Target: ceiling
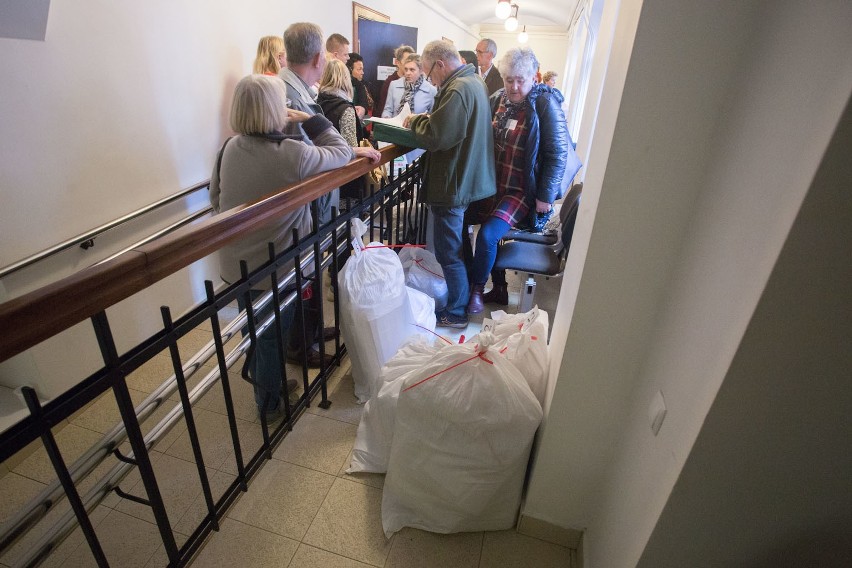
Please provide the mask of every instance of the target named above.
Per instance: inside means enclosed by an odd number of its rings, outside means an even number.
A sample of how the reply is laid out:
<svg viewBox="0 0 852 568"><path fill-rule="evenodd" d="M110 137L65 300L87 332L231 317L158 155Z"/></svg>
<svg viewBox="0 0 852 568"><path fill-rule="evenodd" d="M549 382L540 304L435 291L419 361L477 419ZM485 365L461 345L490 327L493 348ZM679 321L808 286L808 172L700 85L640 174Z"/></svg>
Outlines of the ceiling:
<svg viewBox="0 0 852 568"><path fill-rule="evenodd" d="M566 30L577 5L582 0L510 0L519 6L518 13L518 20L521 25L534 26L558 26ZM455 0L432 0L435 4L439 5L447 11L469 26L476 25L488 26L501 25L503 21L495 17L495 7L498 0L469 0L465 2L459 2Z"/></svg>

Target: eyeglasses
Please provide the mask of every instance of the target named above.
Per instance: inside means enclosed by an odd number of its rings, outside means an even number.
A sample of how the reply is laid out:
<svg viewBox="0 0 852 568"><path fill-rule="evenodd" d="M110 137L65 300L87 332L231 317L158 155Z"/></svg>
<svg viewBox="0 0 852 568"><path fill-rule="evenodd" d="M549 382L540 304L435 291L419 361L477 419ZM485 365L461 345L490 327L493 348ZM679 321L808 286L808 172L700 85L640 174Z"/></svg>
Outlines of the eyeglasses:
<svg viewBox="0 0 852 568"><path fill-rule="evenodd" d="M430 68L429 72L426 76L426 80L430 83L432 83L431 78L432 73L434 69L438 62L439 61L435 61Z"/></svg>

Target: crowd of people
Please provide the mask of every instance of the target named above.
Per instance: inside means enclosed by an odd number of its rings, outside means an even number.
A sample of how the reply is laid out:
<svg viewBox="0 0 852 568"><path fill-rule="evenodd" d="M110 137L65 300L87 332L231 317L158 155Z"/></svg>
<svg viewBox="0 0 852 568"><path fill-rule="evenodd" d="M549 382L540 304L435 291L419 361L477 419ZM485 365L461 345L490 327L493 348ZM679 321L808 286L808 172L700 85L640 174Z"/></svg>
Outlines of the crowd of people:
<svg viewBox="0 0 852 568"><path fill-rule="evenodd" d="M402 45L393 52L396 71L383 82L376 102L364 82L364 62L340 33L326 38L317 24L297 23L288 27L283 35L260 38L252 73L237 83L229 118L235 133L220 149L210 184L210 201L216 213L249 202L310 176L340 167L361 156L377 164L382 156L373 146L362 119L368 116L397 116L407 104L413 114L406 119L424 159L423 200L430 208L436 257L444 272L449 294L447 304L436 316L438 326L465 328L470 314L482 313L484 302L508 304L505 275L492 272L498 243L511 227L534 225L549 214L559 194L570 140L562 107L563 97L554 86L555 74L538 81L539 63L531 48L512 48L498 60L496 42L484 38L464 56L447 40L430 41L419 54L411 46ZM227 246L220 253L221 277L229 284L240 279L239 260L246 260L250 271L268 260L268 241L280 252L292 245L294 229L306 236L313 228L308 204L247 239ZM275 330L272 326L259 337L250 366L258 412L270 422L283 415L283 400L297 385L284 383ZM281 335L290 338L287 357L318 368L331 362L318 344L335 336L336 329L322 327L308 308L304 321L299 321L292 306L280 317ZM340 197L337 189L317 199L320 225L328 223ZM469 225L480 225L474 253L467 237ZM319 299L319 292L303 294L309 307ZM306 333L288 333L295 320L296 330L303 326ZM494 286L488 293L484 290L490 273ZM260 285L250 296L259 297L266 290Z"/></svg>

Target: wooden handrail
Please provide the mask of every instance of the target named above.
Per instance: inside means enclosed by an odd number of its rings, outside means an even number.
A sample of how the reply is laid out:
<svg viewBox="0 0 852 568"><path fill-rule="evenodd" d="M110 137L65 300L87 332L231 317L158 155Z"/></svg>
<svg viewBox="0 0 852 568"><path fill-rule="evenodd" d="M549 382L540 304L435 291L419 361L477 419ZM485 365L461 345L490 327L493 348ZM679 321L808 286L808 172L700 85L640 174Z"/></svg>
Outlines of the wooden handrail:
<svg viewBox="0 0 852 568"><path fill-rule="evenodd" d="M0 362L20 353L123 300L232 242L247 235L347 182L364 174L377 166L360 157L342 168L319 174L279 190L254 202L236 207L195 225L183 227L172 233L101 264L88 268L0 305L0 329L6 330L0 341ZM408 149L389 145L382 150L382 165L405 153Z"/></svg>

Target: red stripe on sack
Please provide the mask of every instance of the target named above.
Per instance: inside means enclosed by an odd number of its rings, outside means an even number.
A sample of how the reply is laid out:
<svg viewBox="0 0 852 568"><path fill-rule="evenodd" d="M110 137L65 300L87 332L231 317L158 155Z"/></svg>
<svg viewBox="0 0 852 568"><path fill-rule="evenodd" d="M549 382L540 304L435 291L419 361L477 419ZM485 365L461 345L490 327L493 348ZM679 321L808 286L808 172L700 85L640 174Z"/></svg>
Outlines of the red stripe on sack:
<svg viewBox="0 0 852 568"><path fill-rule="evenodd" d="M410 324L427 331L438 337L444 341L449 344L452 344L452 342L446 338L427 328L418 324Z"/></svg>
<svg viewBox="0 0 852 568"><path fill-rule="evenodd" d="M423 259L415 259L414 262L419 268L444 280L444 276L440 274L434 272L423 266L422 265Z"/></svg>
<svg viewBox="0 0 852 568"><path fill-rule="evenodd" d="M424 248L427 246L425 245L402 244L400 245L377 245L365 246L364 249L387 248Z"/></svg>
<svg viewBox="0 0 852 568"><path fill-rule="evenodd" d="M479 358L481 354L477 354L465 360L455 364L432 375L404 389L402 392L406 392L430 380L435 377L463 364Z"/></svg>

